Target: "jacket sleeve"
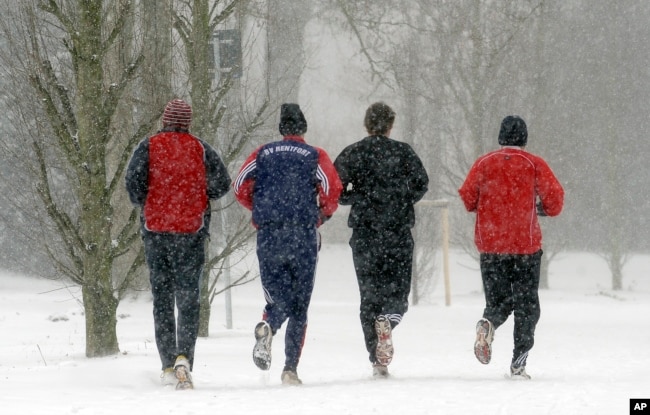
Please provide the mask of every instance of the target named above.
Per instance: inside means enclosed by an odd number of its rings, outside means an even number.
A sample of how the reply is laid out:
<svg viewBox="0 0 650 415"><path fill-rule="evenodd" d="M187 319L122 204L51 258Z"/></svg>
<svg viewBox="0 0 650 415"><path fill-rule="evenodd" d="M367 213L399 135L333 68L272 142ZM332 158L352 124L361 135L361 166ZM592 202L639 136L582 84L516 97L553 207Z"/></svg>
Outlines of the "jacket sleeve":
<svg viewBox="0 0 650 415"><path fill-rule="evenodd" d="M353 203L355 194L353 190L349 185L351 181L350 175L348 171L349 157L349 151L347 147L337 157L334 162L334 166L336 170L339 177L341 183L342 189L341 193L339 197L339 204L344 205L350 205Z"/></svg>
<svg viewBox="0 0 650 415"><path fill-rule="evenodd" d="M256 175L256 163L257 155L259 148L248 156L241 168L233 184L234 193L237 200L241 205L250 210L252 210L253 204L253 191Z"/></svg>
<svg viewBox="0 0 650 415"><path fill-rule="evenodd" d="M407 182L407 197L411 204L414 204L423 198L428 189L429 178L421 160L410 146L408 146L409 152L409 168L410 170Z"/></svg>
<svg viewBox="0 0 650 415"><path fill-rule="evenodd" d="M556 216L560 214L563 208L564 196L564 191L562 186L548 165L544 161L540 161L536 167L537 174L536 181L537 188L536 191L540 199L543 212L548 216Z"/></svg>
<svg viewBox="0 0 650 415"><path fill-rule="evenodd" d="M209 199L218 199L225 195L230 188L231 180L226 167L217 153L211 146L206 143L203 143L205 148L206 160L207 192Z"/></svg>
<svg viewBox="0 0 650 415"><path fill-rule="evenodd" d="M329 156L323 149L317 148L318 154L318 163L317 176L320 183L318 186L318 195L320 215L320 225L327 220L333 215L337 208L342 189L342 184L336 169Z"/></svg>
<svg viewBox="0 0 650 415"><path fill-rule="evenodd" d="M479 187L480 187L478 170L475 163L470 170L464 182L458 191L461 199L464 203L465 207L468 212L474 212L478 209L479 191Z"/></svg>
<svg viewBox="0 0 650 415"><path fill-rule="evenodd" d="M135 149L127 168L125 180L126 184L126 189L130 199L131 203L137 206L143 206L147 197L148 189L149 152L149 139L144 139Z"/></svg>

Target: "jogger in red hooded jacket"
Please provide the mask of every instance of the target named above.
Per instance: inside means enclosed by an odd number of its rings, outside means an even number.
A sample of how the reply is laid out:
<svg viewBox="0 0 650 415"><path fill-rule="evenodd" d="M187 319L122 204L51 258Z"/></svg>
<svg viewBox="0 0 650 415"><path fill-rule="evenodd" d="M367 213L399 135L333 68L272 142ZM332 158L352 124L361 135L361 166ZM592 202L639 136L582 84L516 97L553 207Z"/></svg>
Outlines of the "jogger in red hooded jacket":
<svg viewBox="0 0 650 415"><path fill-rule="evenodd" d="M498 140L502 148L479 157L472 166L459 192L467 211L476 213L475 243L480 254L480 263L486 303L482 319L477 323L475 346L475 354L480 363L487 364L491 358L491 345L495 330L504 323L510 314L514 312L514 346L511 370L512 377L530 379L525 370L528 353L533 346L535 328L540 316L538 292L542 251L542 235L537 216L557 216L563 208L564 190L544 159L523 150L527 143L527 128L524 120L516 116L507 116L502 122Z"/></svg>

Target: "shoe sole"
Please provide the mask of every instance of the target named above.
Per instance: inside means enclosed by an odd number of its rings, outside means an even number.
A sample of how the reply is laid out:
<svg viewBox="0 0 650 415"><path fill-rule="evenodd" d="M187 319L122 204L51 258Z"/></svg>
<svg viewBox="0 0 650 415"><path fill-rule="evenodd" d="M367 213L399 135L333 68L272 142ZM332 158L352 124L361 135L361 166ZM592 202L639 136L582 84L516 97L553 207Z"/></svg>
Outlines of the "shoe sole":
<svg viewBox="0 0 650 415"><path fill-rule="evenodd" d="M259 323L255 328L254 333L256 341L253 351L253 360L255 365L262 370L270 370L272 356L271 351L272 336L270 327L267 322L266 324Z"/></svg>
<svg viewBox="0 0 650 415"><path fill-rule="evenodd" d="M186 367L181 365L182 366L176 366L175 371L176 378L179 380L175 388L177 390L182 390L193 389L193 384L190 376Z"/></svg>
<svg viewBox="0 0 650 415"><path fill-rule="evenodd" d="M387 378L389 377L389 373L387 367L382 365L374 365L373 368L373 377L378 379Z"/></svg>
<svg viewBox="0 0 650 415"><path fill-rule="evenodd" d="M193 385L192 382L187 381L185 382L180 382L177 384L175 389L178 390L189 390L193 389Z"/></svg>
<svg viewBox="0 0 650 415"><path fill-rule="evenodd" d="M510 375L510 379L520 381L529 380L532 378L526 373L525 368L520 368L513 370L511 367Z"/></svg>
<svg viewBox="0 0 650 415"><path fill-rule="evenodd" d="M297 377L297 375L285 373L284 372L281 376L281 381L283 385L287 385L292 386L302 385L302 381Z"/></svg>
<svg viewBox="0 0 650 415"><path fill-rule="evenodd" d="M375 329L378 339L376 350L376 358L378 363L383 366L387 366L391 363L394 353L394 349L392 341L392 328L389 320L385 318L380 318L375 321Z"/></svg>
<svg viewBox="0 0 650 415"><path fill-rule="evenodd" d="M510 374L506 374L503 376L507 379L515 381L527 381L531 380L531 377L528 375L518 375Z"/></svg>
<svg viewBox="0 0 650 415"><path fill-rule="evenodd" d="M476 338L474 346L474 352L477 359L480 363L485 364L489 364L491 360L491 344L493 337L493 331L491 323L486 320L481 320L477 323L476 332ZM488 325L487 330L484 325L486 321Z"/></svg>

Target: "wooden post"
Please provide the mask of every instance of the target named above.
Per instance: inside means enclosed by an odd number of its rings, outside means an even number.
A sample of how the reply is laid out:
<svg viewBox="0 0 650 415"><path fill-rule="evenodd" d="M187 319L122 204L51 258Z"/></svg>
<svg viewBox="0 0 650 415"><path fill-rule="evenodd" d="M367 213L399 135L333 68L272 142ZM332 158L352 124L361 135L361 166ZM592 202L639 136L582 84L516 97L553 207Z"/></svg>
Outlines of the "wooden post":
<svg viewBox="0 0 650 415"><path fill-rule="evenodd" d="M442 221L443 265L444 280L445 292L445 302L446 306L450 306L451 302L450 278L449 271L449 232L448 209L448 202L442 209Z"/></svg>
<svg viewBox="0 0 650 415"><path fill-rule="evenodd" d="M451 304L451 291L450 286L449 263L449 231L448 208L449 202L445 199L438 199L436 200L421 200L419 204L436 208L441 208L442 245L443 267L443 272L445 295L445 305L448 306Z"/></svg>

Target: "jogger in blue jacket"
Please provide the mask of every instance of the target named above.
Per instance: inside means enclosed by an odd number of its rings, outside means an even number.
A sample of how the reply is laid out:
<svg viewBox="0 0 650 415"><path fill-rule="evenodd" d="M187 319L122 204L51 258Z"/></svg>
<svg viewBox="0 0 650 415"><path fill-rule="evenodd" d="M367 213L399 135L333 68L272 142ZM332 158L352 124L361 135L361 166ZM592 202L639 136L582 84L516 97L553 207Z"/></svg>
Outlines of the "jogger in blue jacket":
<svg viewBox="0 0 650 415"><path fill-rule="evenodd" d="M307 129L305 117L297 104L282 104L279 129L284 139L266 144L258 148L246 159L233 185L237 200L245 207L252 211L252 221L257 230L257 254L262 285L266 302L262 320L255 328L256 343L253 352L254 363L262 370L269 370L271 362L271 344L273 335L279 330L284 322L288 320L285 337L285 364L281 377L283 384L300 384L297 369L304 342L307 325L307 313L314 285L314 279L320 240L317 228L332 216L337 207L342 186L332 162L324 150L307 144L303 136Z"/></svg>

